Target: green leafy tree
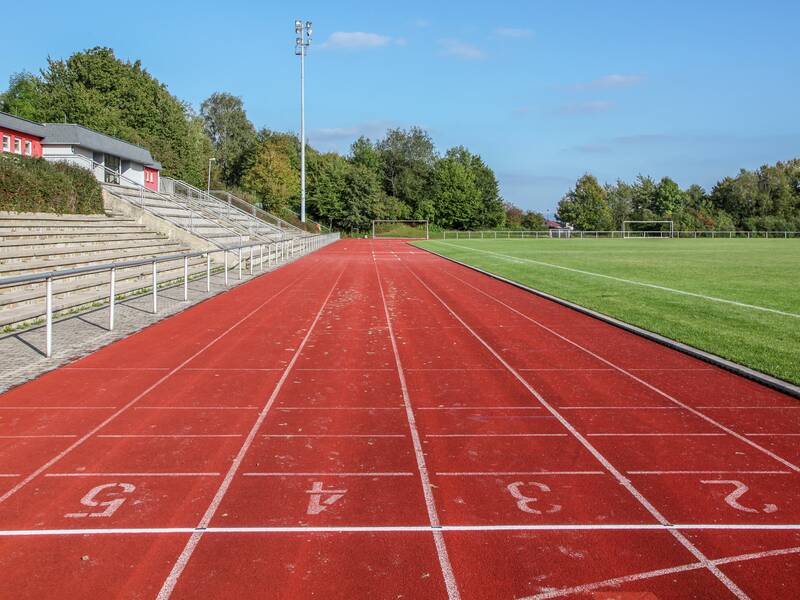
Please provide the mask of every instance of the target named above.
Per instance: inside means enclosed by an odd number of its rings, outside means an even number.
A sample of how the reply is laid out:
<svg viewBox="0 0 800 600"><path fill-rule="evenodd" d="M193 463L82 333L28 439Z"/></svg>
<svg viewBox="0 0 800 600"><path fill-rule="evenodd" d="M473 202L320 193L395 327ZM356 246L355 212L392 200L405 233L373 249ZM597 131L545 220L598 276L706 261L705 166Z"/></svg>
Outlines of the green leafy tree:
<svg viewBox="0 0 800 600"><path fill-rule="evenodd" d="M9 88L6 92L0 95L0 110L26 119L33 120L39 119L43 111L43 93L41 80L34 75L26 72L22 72L13 75L10 79Z"/></svg>
<svg viewBox="0 0 800 600"><path fill-rule="evenodd" d="M203 119L204 131L212 142L217 163L220 168L223 182L230 186L239 186L243 176L254 158L257 139L255 128L247 116L241 98L225 92L215 92L202 103L200 113Z"/></svg>
<svg viewBox="0 0 800 600"><path fill-rule="evenodd" d="M433 172L437 157L433 142L427 132L416 126L408 130L398 129L390 129L384 138L377 143L382 173L382 184L387 196L393 197L409 206L417 218L429 218L429 215L422 216L421 212L429 212L430 207L426 202L430 197Z"/></svg>
<svg viewBox="0 0 800 600"><path fill-rule="evenodd" d="M686 202L686 196L677 183L668 177L663 177L656 187L652 200L651 211L661 218L668 218L677 210L681 208Z"/></svg>
<svg viewBox="0 0 800 600"><path fill-rule="evenodd" d="M542 231L547 230L547 227L545 217L541 213L534 211L526 211L521 221L521 225L524 230L533 231Z"/></svg>
<svg viewBox="0 0 800 600"><path fill-rule="evenodd" d="M559 203L557 216L560 221L570 224L580 230L606 230L611 229L613 222L612 214L607 201L607 193L594 176L586 174L577 181L575 188L566 194Z"/></svg>
<svg viewBox="0 0 800 600"><path fill-rule="evenodd" d="M299 201L300 189L297 142L296 138L289 134L281 134L262 130L252 165L243 176L242 183L245 190L256 194L261 197L264 209L278 213L293 208Z"/></svg>
<svg viewBox="0 0 800 600"><path fill-rule="evenodd" d="M433 189L432 193L435 215L435 222L445 228L466 229L472 228L480 223L482 206L481 191L476 183L474 175L466 165L456 156L449 155L436 163L433 175Z"/></svg>

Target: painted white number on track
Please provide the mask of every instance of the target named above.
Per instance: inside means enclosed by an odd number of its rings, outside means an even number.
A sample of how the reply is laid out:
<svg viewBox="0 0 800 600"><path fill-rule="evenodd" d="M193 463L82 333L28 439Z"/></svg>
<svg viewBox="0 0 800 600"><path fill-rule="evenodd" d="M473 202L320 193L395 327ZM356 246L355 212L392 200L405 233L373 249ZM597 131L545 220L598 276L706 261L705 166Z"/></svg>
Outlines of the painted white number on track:
<svg viewBox="0 0 800 600"><path fill-rule="evenodd" d="M347 490L342 489L338 490L325 490L322 482L313 482L312 489L306 491L310 496L307 511L307 515L316 515L321 513L336 502L343 497Z"/></svg>
<svg viewBox="0 0 800 600"><path fill-rule="evenodd" d="M733 508L742 512L755 513L761 512L769 514L778 511L776 504L765 504L762 509L751 508L743 505L738 501L745 493L749 491L749 487L742 482L735 480L704 480L700 482L704 484L721 485L730 485L734 487L733 491L725 497L725 502Z"/></svg>
<svg viewBox="0 0 800 600"><path fill-rule="evenodd" d="M535 496L526 496L519 488L523 486L530 486L537 489L541 492L549 493L552 490L545 484L537 482L531 482L527 483L521 482L515 482L508 485L507 488L512 497L517 500L516 505L522 511L531 514L535 514L539 515L544 513L541 511L530 506L540 500ZM561 505L554 504L544 511L544 512L550 514L558 512L562 509Z"/></svg>
<svg viewBox="0 0 800 600"><path fill-rule="evenodd" d="M95 518L110 517L120 508L127 498L121 495L130 495L135 489L135 485L128 483L109 483L94 487L80 500L81 504L89 508L105 507L102 511L71 513L65 515L66 518L82 518L91 517ZM102 500L98 499L101 495L108 499Z"/></svg>

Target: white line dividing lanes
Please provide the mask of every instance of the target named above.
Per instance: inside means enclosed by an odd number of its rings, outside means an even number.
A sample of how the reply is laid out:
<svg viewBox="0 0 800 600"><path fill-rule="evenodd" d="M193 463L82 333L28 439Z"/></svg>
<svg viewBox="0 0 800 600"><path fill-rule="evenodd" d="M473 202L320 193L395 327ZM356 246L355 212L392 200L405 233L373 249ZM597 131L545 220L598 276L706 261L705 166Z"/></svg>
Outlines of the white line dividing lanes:
<svg viewBox="0 0 800 600"><path fill-rule="evenodd" d="M394 329L384 291L383 284L377 262L373 261L389 335L394 356L408 422L413 444L430 523L433 530L433 536L446 589L450 600L460 600L460 594L447 550L439 519L425 458L412 406Z"/></svg>
<svg viewBox="0 0 800 600"><path fill-rule="evenodd" d="M342 269L339 273L315 316L306 333L283 372L275 387L258 415L238 453L234 459L208 508L198 524L197 529L190 538L163 584L157 596L157 600L165 600L170 597L181 575L209 524L219 507L243 461L246 453L252 445L260 428L293 368L311 336L329 300L337 286L345 269Z"/></svg>
<svg viewBox="0 0 800 600"><path fill-rule="evenodd" d="M576 439L612 475L616 478L621 485L662 525L666 527L671 524L630 481L565 418L550 404L543 397L536 389L487 342L457 313L437 294L419 276L408 264L404 262L406 269L447 311L463 325L465 329L499 361L530 393L541 405L558 419L561 423ZM731 593L741 600L749 599L746 593L742 590L701 552L690 540L679 531L672 529L668 529L674 538L726 586Z"/></svg>

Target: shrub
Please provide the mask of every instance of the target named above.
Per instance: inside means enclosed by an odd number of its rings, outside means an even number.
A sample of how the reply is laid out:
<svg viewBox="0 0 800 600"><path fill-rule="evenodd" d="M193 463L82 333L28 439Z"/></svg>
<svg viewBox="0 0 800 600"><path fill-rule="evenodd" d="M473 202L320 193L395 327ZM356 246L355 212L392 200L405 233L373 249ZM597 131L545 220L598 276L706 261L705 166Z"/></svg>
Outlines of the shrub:
<svg viewBox="0 0 800 600"><path fill-rule="evenodd" d="M43 212L63 214L95 214L103 212L103 202L101 188L91 172L85 169L64 163L49 163L43 159L4 155L0 155L0 210L23 212Z"/></svg>

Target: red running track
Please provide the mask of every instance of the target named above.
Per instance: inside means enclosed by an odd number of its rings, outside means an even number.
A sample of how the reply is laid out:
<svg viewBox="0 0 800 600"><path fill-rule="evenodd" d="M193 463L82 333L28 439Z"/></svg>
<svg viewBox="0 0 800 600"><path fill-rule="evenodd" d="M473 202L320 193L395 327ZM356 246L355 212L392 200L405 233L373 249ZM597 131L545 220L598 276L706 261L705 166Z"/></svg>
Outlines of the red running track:
<svg viewBox="0 0 800 600"><path fill-rule="evenodd" d="M96 353L0 396L0 598L584 598L621 600L679 598L791 598L800 596L800 402L399 242L348 239L190 309Z"/></svg>

